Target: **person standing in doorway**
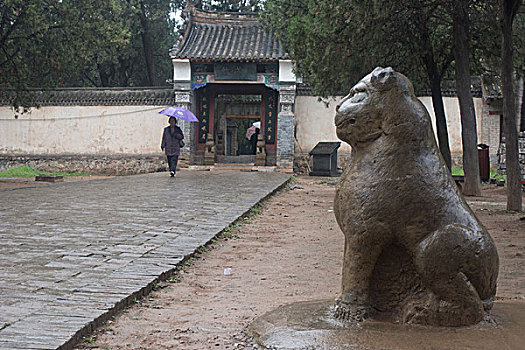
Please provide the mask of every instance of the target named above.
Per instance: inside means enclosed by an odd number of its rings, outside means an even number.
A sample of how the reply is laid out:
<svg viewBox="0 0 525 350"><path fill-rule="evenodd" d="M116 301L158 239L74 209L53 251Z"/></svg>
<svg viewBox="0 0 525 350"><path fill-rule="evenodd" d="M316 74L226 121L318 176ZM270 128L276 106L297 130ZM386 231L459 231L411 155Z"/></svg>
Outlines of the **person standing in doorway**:
<svg viewBox="0 0 525 350"><path fill-rule="evenodd" d="M255 132L251 135L250 140L251 150L251 154L256 155L257 151L257 146L258 136L260 132L260 130L259 128L255 128Z"/></svg>
<svg viewBox="0 0 525 350"><path fill-rule="evenodd" d="M251 154L256 155L257 151L257 146L258 136L260 132L261 123L260 122L254 122L251 127L248 128L246 134L246 138L249 140L250 144L250 148Z"/></svg>
<svg viewBox="0 0 525 350"><path fill-rule="evenodd" d="M177 125L177 121L175 117L169 117L169 126L164 128L162 140L161 144L161 148L166 154L171 177L175 177L178 160L180 153L181 142L184 138L182 131Z"/></svg>

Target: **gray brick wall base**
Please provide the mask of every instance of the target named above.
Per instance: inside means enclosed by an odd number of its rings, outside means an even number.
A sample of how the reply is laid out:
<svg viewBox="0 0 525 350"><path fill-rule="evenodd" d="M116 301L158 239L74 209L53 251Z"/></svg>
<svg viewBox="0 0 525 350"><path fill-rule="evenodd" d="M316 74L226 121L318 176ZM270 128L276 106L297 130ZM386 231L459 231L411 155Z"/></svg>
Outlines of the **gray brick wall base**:
<svg viewBox="0 0 525 350"><path fill-rule="evenodd" d="M95 175L130 175L156 172L167 171L167 163L165 155L161 154L154 154L150 155L0 155L0 172L12 167L27 166L38 170L50 172L80 172ZM179 158L179 167L187 167L189 158L182 154Z"/></svg>

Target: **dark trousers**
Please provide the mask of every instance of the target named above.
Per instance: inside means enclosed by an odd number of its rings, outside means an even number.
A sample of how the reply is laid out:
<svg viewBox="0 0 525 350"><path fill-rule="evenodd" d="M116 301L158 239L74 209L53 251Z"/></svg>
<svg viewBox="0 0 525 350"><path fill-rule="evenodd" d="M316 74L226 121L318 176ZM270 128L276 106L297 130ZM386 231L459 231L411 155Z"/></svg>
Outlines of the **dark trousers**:
<svg viewBox="0 0 525 350"><path fill-rule="evenodd" d="M177 155L169 156L168 154L167 159L168 162L170 173L171 171L176 172L177 165L179 156Z"/></svg>

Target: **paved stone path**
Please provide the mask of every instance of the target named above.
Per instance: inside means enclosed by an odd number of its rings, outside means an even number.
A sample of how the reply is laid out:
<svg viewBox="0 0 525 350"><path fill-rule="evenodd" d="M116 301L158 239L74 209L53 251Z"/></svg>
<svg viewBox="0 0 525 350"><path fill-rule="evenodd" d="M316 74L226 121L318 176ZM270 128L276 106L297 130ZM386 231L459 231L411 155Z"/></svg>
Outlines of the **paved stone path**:
<svg viewBox="0 0 525 350"><path fill-rule="evenodd" d="M84 334L89 331L99 322L147 291L159 276L172 270L175 266L287 180L289 175L271 172L208 171L180 171L174 179L162 173L71 183L64 183L48 186L0 191L0 349L46 349L69 348Z"/></svg>

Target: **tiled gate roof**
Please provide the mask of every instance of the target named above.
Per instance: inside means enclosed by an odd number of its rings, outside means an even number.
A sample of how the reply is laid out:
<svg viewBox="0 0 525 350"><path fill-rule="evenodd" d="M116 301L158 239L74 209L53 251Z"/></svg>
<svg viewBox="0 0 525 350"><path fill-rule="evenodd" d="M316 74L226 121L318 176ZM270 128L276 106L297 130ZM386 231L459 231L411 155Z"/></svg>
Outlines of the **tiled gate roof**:
<svg viewBox="0 0 525 350"><path fill-rule="evenodd" d="M194 9L191 14L184 37L177 43L171 51L172 57L177 58L212 60L245 61L260 61L284 59L288 57L281 44L275 37L271 31L266 31L257 19L257 15L253 14L223 13L213 13Z"/></svg>

